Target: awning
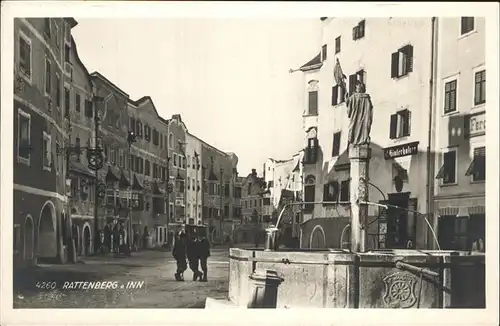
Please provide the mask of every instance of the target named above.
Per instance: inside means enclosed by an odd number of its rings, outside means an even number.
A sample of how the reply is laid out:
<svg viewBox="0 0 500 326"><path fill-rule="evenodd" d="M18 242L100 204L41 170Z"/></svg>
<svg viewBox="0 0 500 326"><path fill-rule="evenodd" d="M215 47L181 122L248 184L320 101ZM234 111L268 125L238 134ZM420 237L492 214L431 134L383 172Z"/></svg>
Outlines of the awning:
<svg viewBox="0 0 500 326"><path fill-rule="evenodd" d="M126 188L130 187L131 184L130 181L127 177L124 170L122 168L119 184L119 188Z"/></svg>
<svg viewBox="0 0 500 326"><path fill-rule="evenodd" d="M105 179L108 182L113 182L120 181L121 177L120 173L117 169L110 165L109 164L108 169Z"/></svg>
<svg viewBox="0 0 500 326"><path fill-rule="evenodd" d="M75 160L72 160L70 163L70 168L69 166L70 172L74 172L85 175L90 177L95 178L95 174L86 166L82 163Z"/></svg>
<svg viewBox="0 0 500 326"><path fill-rule="evenodd" d="M161 194L159 195L165 194L165 192L156 181L155 183L154 181L153 186L153 194L158 194L156 195Z"/></svg>
<svg viewBox="0 0 500 326"><path fill-rule="evenodd" d="M321 68L323 64L321 58L321 52L319 52L315 57L299 68L302 72L316 69Z"/></svg>
<svg viewBox="0 0 500 326"><path fill-rule="evenodd" d="M144 190L144 187L141 181L138 177L137 174L134 174L132 188L132 190L138 190L140 191Z"/></svg>
<svg viewBox="0 0 500 326"><path fill-rule="evenodd" d="M471 176L479 173L483 173L485 171L486 157L485 152L485 148L481 148L481 149L475 151L474 156L474 157L465 174L467 176Z"/></svg>
<svg viewBox="0 0 500 326"><path fill-rule="evenodd" d="M440 168L435 178L438 179L443 179L445 176L445 164L443 164Z"/></svg>

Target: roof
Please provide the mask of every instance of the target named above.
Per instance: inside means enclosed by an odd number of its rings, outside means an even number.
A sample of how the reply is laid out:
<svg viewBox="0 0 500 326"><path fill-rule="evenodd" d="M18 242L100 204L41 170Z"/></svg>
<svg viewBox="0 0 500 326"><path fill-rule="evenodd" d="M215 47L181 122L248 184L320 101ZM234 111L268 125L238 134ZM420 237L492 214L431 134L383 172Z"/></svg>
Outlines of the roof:
<svg viewBox="0 0 500 326"><path fill-rule="evenodd" d="M304 72L321 68L323 64L321 58L321 52L319 52L315 57L302 66L301 65L300 70Z"/></svg>
<svg viewBox="0 0 500 326"><path fill-rule="evenodd" d="M137 107L142 105L145 102L150 101L152 105L158 119L162 122L166 124L170 123L168 122L170 121L160 116L152 99L150 96L144 96L139 99L135 101L129 98L128 101L130 103Z"/></svg>
<svg viewBox="0 0 500 326"><path fill-rule="evenodd" d="M95 71L90 74L90 75L95 78L98 78L105 82L107 84L115 89L125 97L128 99L129 97L130 96L116 85L107 79L107 78L97 71Z"/></svg>

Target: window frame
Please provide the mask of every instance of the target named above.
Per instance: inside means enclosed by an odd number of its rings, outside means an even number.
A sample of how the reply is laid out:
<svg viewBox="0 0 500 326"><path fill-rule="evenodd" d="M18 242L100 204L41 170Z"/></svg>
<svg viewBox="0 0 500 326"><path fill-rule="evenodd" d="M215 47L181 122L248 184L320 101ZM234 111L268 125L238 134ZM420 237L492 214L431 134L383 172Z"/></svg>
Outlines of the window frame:
<svg viewBox="0 0 500 326"><path fill-rule="evenodd" d="M118 152L118 164L121 168L125 168L125 160L124 153L123 149L119 149Z"/></svg>
<svg viewBox="0 0 500 326"><path fill-rule="evenodd" d="M81 102L82 98L81 94L77 91L75 90L74 94L75 98L75 112L81 113Z"/></svg>
<svg viewBox="0 0 500 326"><path fill-rule="evenodd" d="M168 149L174 149L174 136L172 132L170 132L168 138L169 138L168 141Z"/></svg>
<svg viewBox="0 0 500 326"><path fill-rule="evenodd" d="M464 38L476 32L476 21L475 17L465 16L461 16L460 19L458 26L458 31L459 39ZM473 25L472 29L464 33L462 33L462 29L463 19L467 19L465 18L472 18L473 20Z"/></svg>
<svg viewBox="0 0 500 326"><path fill-rule="evenodd" d="M453 79L445 80L443 82L443 97L442 101L443 107L443 115L448 115L453 114L457 112L459 112L458 103L458 78L451 78ZM447 100L447 94L452 93L450 92L454 92L454 109L452 110L448 110L448 112L446 108ZM451 90L447 91L446 88L448 84L453 84L451 83L455 83L455 87L454 90ZM451 99L450 101L450 107L451 105Z"/></svg>
<svg viewBox="0 0 500 326"><path fill-rule="evenodd" d="M32 85L33 71L33 46L31 38L28 37L24 32L20 30L19 32L18 39L18 62L17 64L19 73L24 80L30 85ZM29 57L30 63L29 61L30 68L29 75L27 75L25 71L21 67L21 39L23 39L29 46L30 51L29 52Z"/></svg>
<svg viewBox="0 0 500 326"><path fill-rule="evenodd" d="M486 107L486 96L487 86L486 81L487 83L486 74L486 69L484 65L483 65L473 69L473 75L472 73L473 83L473 89L472 108ZM477 85L476 79L476 75L484 72L484 75L485 73L483 84L484 82L484 100L481 102L476 102L476 83Z"/></svg>
<svg viewBox="0 0 500 326"><path fill-rule="evenodd" d="M42 134L42 139L43 143L42 148L42 167L44 171L51 171L52 151L52 147L51 149L52 144L51 139L51 135L45 131L43 131ZM46 147L44 152L44 147ZM47 161L44 160L46 159Z"/></svg>
<svg viewBox="0 0 500 326"><path fill-rule="evenodd" d="M479 149L484 148L484 151L486 151L486 147L485 144L479 143L471 143L470 156L472 156L472 159L470 163L472 163L472 160L476 160L475 159L474 153L476 149ZM484 171L485 175L485 179L481 180L475 180L474 178L474 174L472 174L468 177L470 177L470 183L475 184L484 184L486 181L486 152L485 155L485 169Z"/></svg>
<svg viewBox="0 0 500 326"><path fill-rule="evenodd" d="M395 113L390 115L390 119L389 128L390 133L389 138L392 140L404 140L411 136L411 111L407 108L399 110ZM401 122L403 118L403 112L407 112L408 121L407 122L408 127L407 128L407 132L405 135L403 127L403 125ZM396 116L396 135L392 136L392 122L393 116Z"/></svg>
<svg viewBox="0 0 500 326"><path fill-rule="evenodd" d="M31 146L31 115L20 108L18 108L18 132L17 139L18 137L17 144L17 162L20 163L30 166L31 156L31 151L28 150L28 157L26 157L20 156L21 140L21 136L20 132L21 132L20 126L21 126L20 122L21 122L20 116L27 119L28 121L28 146Z"/></svg>
<svg viewBox="0 0 500 326"><path fill-rule="evenodd" d="M362 19L364 20L359 21L357 25L353 27L353 41L356 41L361 39L365 37L366 35L366 19ZM362 35L361 36L360 31L362 31ZM361 29L360 27L362 26L363 28Z"/></svg>
<svg viewBox="0 0 500 326"><path fill-rule="evenodd" d="M319 113L319 90L317 89L312 89L308 90L308 115L315 116L317 116ZM315 111L314 113L311 109L311 96L313 93L316 94L315 105Z"/></svg>
<svg viewBox="0 0 500 326"><path fill-rule="evenodd" d="M69 116L71 111L71 85L65 82L64 89L64 108L63 113L64 111L64 116ZM68 95L67 99L68 101L68 103L66 103L66 102L66 91Z"/></svg>
<svg viewBox="0 0 500 326"><path fill-rule="evenodd" d="M414 71L414 48L413 44L408 43L408 44L402 46L395 52L391 53L391 79L399 80L408 76ZM394 64L395 54L397 54L397 64L396 68L397 72L394 75ZM406 61L404 59L406 55ZM400 56L403 55L403 57Z"/></svg>
<svg viewBox="0 0 500 326"><path fill-rule="evenodd" d="M48 55L45 55L45 60L44 64L45 68L44 81L44 93L45 97L51 97L52 91L52 71L51 66L52 68L52 63Z"/></svg>
<svg viewBox="0 0 500 326"><path fill-rule="evenodd" d="M337 54L341 52L341 35L339 35L339 36L335 38L335 54Z"/></svg>
<svg viewBox="0 0 500 326"><path fill-rule="evenodd" d="M334 158L340 156L341 148L342 132L341 130L337 130L333 132L332 147L332 158ZM336 141L336 137L338 134L338 147L336 151L335 150ZM335 153L336 152L336 155Z"/></svg>
<svg viewBox="0 0 500 326"><path fill-rule="evenodd" d="M56 75L55 73L56 79L56 108L59 112L61 109L62 105L62 101L61 82L61 76L56 70Z"/></svg>
<svg viewBox="0 0 500 326"><path fill-rule="evenodd" d="M445 165L445 155L446 153L455 152L455 169L454 182L451 182L445 183L443 178L440 179L440 186L444 187L449 186L455 186L459 184L458 179L458 166L459 156L458 147L454 146L455 147L448 147L444 149L443 150L441 157L441 165L438 167L440 168Z"/></svg>

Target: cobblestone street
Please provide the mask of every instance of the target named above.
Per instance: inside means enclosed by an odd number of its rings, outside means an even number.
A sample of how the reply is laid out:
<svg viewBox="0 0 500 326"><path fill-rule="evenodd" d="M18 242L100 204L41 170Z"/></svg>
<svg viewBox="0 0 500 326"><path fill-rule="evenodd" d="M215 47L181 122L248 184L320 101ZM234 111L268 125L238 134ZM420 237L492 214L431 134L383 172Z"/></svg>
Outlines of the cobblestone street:
<svg viewBox="0 0 500 326"><path fill-rule="evenodd" d="M15 273L14 300L14 308L149 308L203 308L207 296L215 298L223 298L227 296L228 286L228 248L212 249L212 255L209 259L208 270L208 282L192 282L192 272L188 269L185 273L186 282L177 282L174 278L176 264L170 252L162 251L146 251L133 254L132 258L98 257L88 257L74 265L45 265L41 264L29 273ZM141 289L130 290L124 289L110 290L63 290L63 284L68 281L115 281L123 284L132 281L145 281L145 286ZM37 289L37 285L45 282L56 282L55 290Z"/></svg>

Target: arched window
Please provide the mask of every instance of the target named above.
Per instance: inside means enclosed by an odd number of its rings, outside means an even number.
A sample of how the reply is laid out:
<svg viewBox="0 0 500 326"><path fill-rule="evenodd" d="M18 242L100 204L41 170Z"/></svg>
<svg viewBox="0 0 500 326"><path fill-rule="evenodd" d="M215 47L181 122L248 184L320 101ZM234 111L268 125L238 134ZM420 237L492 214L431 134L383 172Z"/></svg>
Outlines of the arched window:
<svg viewBox="0 0 500 326"><path fill-rule="evenodd" d="M174 138L172 133L170 133L169 136L169 148L172 149L174 148Z"/></svg>
<svg viewBox="0 0 500 326"><path fill-rule="evenodd" d="M309 175L305 178L304 193L304 200L306 203L310 203L315 201L315 187L316 179L314 175ZM304 212L307 213L312 213L314 209L314 204L305 204L304 207Z"/></svg>

